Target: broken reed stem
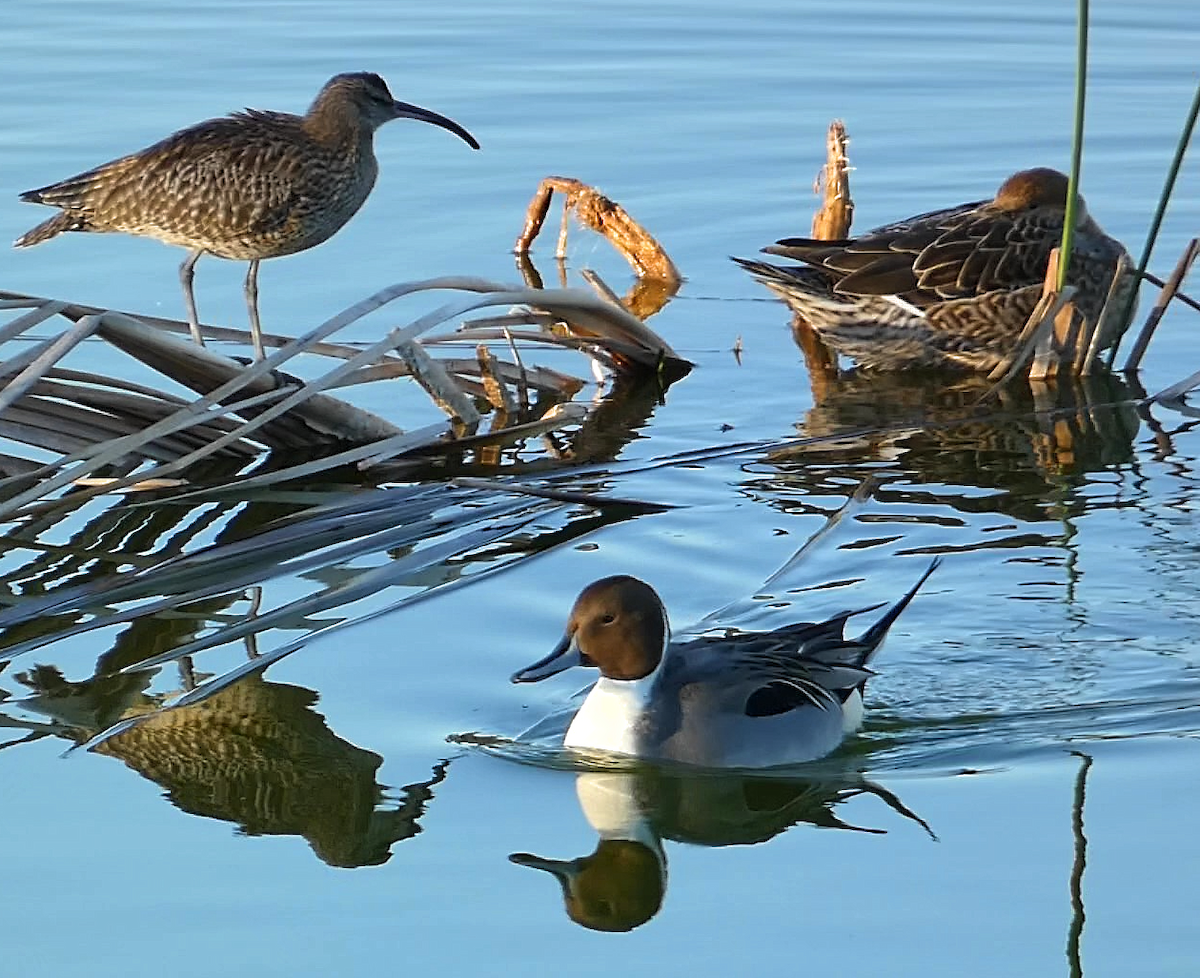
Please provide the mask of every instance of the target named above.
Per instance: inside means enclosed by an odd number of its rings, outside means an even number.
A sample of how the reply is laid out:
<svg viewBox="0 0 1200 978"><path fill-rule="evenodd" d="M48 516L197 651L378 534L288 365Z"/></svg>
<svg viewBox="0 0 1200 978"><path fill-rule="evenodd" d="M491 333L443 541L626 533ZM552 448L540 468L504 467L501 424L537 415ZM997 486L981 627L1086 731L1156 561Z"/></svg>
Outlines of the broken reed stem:
<svg viewBox="0 0 1200 978"><path fill-rule="evenodd" d="M1031 373L1031 379L1040 380L1051 374L1057 375L1063 372L1075 360L1081 341L1084 324L1078 314L1074 303L1069 295L1059 306L1053 318L1054 329L1046 334L1044 355L1045 373L1039 372L1040 365L1035 363L1035 368Z"/></svg>
<svg viewBox="0 0 1200 978"><path fill-rule="evenodd" d="M812 237L821 240L842 240L849 237L853 217L854 205L850 190L849 174L850 168L847 152L848 138L844 122L835 119L828 126L826 141L826 160L814 184L814 193L822 194L822 203L812 219ZM807 321L798 313L794 313L792 320L793 335L802 352L813 389L814 400L820 403L824 389L837 374L837 357L835 352L823 342Z"/></svg>
<svg viewBox="0 0 1200 978"><path fill-rule="evenodd" d="M623 306L622 301L598 273L590 269L584 269L581 273L583 277L599 296L603 299L619 306Z"/></svg>
<svg viewBox="0 0 1200 978"><path fill-rule="evenodd" d="M1082 376L1092 375L1097 367L1101 345L1105 339L1109 317L1120 315L1126 312L1122 291L1125 283L1133 274L1132 263L1123 256L1118 259L1104 304L1093 322L1085 322L1087 336L1081 336L1081 341L1076 352L1075 367L1076 374ZM1129 327L1126 322L1116 333L1117 338ZM1122 309L1115 308L1118 301L1122 303ZM1131 283L1130 287L1136 290L1136 283Z"/></svg>
<svg viewBox="0 0 1200 978"><path fill-rule="evenodd" d="M554 187L552 183L553 178L546 178L541 181L527 208L525 223L514 245L514 252L519 256L528 256L533 240L538 236L548 214L553 195ZM543 288L539 280L534 287Z"/></svg>
<svg viewBox="0 0 1200 978"><path fill-rule="evenodd" d="M980 404L996 395L1019 371L1036 347L1051 335L1058 318L1075 294L1076 288L1070 285L1060 291L1054 290L1053 285L1057 278L1060 249L1053 249L1050 255L1044 280L1042 296L1029 317L1010 354L988 373L988 379L996 382L980 400ZM1035 379L1031 368L1030 377Z"/></svg>
<svg viewBox="0 0 1200 978"><path fill-rule="evenodd" d="M1177 291L1175 295L1175 300L1182 303L1199 312L1200 312L1200 301L1198 301L1183 291ZM1155 275L1148 272L1142 272L1140 277L1155 286L1161 289L1166 288L1166 283Z"/></svg>
<svg viewBox="0 0 1200 978"><path fill-rule="evenodd" d="M990 397L1011 380L1029 358L1037 344L1044 334L1052 332L1055 319L1062 309L1073 297L1076 290L1074 286L1068 286L1060 293L1054 293L1041 299L1028 320L1009 359L999 365L988 375L988 379L994 377L1001 368L1007 366L1001 378L985 397Z"/></svg>
<svg viewBox="0 0 1200 978"><path fill-rule="evenodd" d="M561 261L565 261L568 256L568 247L569 219L571 207L569 198L564 204L562 212L558 237L555 252L555 258Z"/></svg>
<svg viewBox="0 0 1200 978"><path fill-rule="evenodd" d="M605 237L631 266L637 276L660 279L676 283L683 282L680 273L660 244L619 205L593 188L574 178L552 176L543 179L529 204L525 225L513 248L519 254L527 253L544 223L553 193L557 191L564 196L563 223L558 246L559 257L565 257L568 213L573 213L581 223Z"/></svg>
<svg viewBox="0 0 1200 978"><path fill-rule="evenodd" d="M503 325L503 331L518 370L517 386L520 406L523 411L527 411L530 405L528 385L526 371L512 332L508 325Z"/></svg>
<svg viewBox="0 0 1200 978"><path fill-rule="evenodd" d="M1148 277L1146 270L1171 196L1200 111L1200 81L1198 81L1196 90L1162 189L1136 272L1139 278ZM1137 292L1135 287L1128 298L1123 318L1126 322L1132 318ZM1106 362L1109 368L1114 364L1119 345L1119 340L1111 346Z"/></svg>
<svg viewBox="0 0 1200 978"><path fill-rule="evenodd" d="M854 206L850 193L849 176L849 163L846 150L848 142L845 126L842 120L833 120L828 128L826 146L826 161L817 178L813 193L823 194L823 203L814 215L812 223L812 237L821 240L839 240L848 238L852 222Z"/></svg>
<svg viewBox="0 0 1200 978"><path fill-rule="evenodd" d="M396 346L396 351L410 368L415 378L440 408L454 420L460 420L469 427L477 426L481 417L472 400L462 392L442 366L428 354L416 339L403 342Z"/></svg>
<svg viewBox="0 0 1200 978"><path fill-rule="evenodd" d="M1123 368L1124 372L1135 372L1138 368L1150 341L1169 303L1178 290L1200 251L1200 239L1194 237L1185 249L1170 277L1161 292L1138 336Z"/></svg>
<svg viewBox="0 0 1200 978"><path fill-rule="evenodd" d="M516 413L516 405L511 396L507 386L497 374L495 358L486 345L480 344L477 348L477 356L479 364L481 378L487 398L494 408L511 416Z"/></svg>
<svg viewBox="0 0 1200 978"><path fill-rule="evenodd" d="M1054 311L1045 315L1043 322L1038 325L1034 360L1029 371L1029 380L1034 381L1043 381L1049 376L1058 374L1062 367L1062 352L1066 350L1072 338L1075 311L1065 286L1060 288L1055 284L1060 280L1065 263L1062 249L1053 249L1050 256L1044 280L1042 298L1052 303ZM1047 328L1046 323L1053 323L1053 329Z"/></svg>

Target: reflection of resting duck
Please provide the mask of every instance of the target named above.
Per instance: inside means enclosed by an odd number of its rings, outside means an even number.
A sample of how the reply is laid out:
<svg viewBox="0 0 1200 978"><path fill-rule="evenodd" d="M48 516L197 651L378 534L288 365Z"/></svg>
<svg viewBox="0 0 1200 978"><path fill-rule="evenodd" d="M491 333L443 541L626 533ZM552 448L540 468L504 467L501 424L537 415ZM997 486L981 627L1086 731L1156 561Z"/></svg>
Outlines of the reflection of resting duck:
<svg viewBox="0 0 1200 978"><path fill-rule="evenodd" d="M1036 493L1041 485L1054 499L1061 490L1060 477L1101 470L1134 460L1133 444L1140 425L1136 402L1145 392L1111 373L1061 379L1054 385L1033 385L1016 378L991 399L984 398L993 386L981 376L960 376L948 385L946 375L930 372L879 374L848 372L826 380L814 394L814 403L797 426L801 438L766 455L772 466L785 466L790 487L821 487L829 472L813 463L833 463L850 478L877 474L880 459L913 476L915 481L961 486L1018 488L1023 495Z"/></svg>
<svg viewBox="0 0 1200 978"><path fill-rule="evenodd" d="M905 369L917 367L952 367L989 371L1010 352L1041 295L1050 252L1061 243L1068 192L1067 176L1051 168L1036 168L1016 173L1002 183L994 198L918 215L845 241L787 238L762 250L805 263L797 266L781 266L761 261L734 259L798 313L829 346L869 369ZM1100 326L1102 350L1120 338L1118 322L1135 277L1124 274L1131 262L1124 247L1098 227L1079 196L1077 227L1067 281L1078 288L1074 301L1078 316L1097 323L1119 264L1123 272L1118 298Z"/></svg>
<svg viewBox="0 0 1200 978"><path fill-rule="evenodd" d="M574 604L565 636L549 656L513 675L513 682L536 682L575 665L596 666L601 675L568 729L563 745L714 767L766 767L802 762L826 755L862 724L862 691L871 672L868 666L891 626L940 562L935 558L913 587L857 640L843 636L848 618L881 606L849 611L823 622L794 624L773 631L702 635L686 641L671 642L666 611L657 593L647 584L629 576L607 577L586 587Z"/></svg>

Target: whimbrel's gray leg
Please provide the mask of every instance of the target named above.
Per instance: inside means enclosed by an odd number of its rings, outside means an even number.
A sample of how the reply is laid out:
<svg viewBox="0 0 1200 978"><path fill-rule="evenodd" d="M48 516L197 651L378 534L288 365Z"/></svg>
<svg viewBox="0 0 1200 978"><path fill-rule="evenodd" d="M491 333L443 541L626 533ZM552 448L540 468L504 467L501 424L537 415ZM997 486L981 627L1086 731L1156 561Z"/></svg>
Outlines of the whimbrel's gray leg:
<svg viewBox="0 0 1200 978"><path fill-rule="evenodd" d="M194 266L202 254L203 250L193 250L180 266L180 278L183 290L189 326L194 342L201 346L205 345L201 333L193 290Z"/></svg>
<svg viewBox="0 0 1200 978"><path fill-rule="evenodd" d="M248 308L252 339L257 359L262 360L265 356L261 332L261 327L257 305L258 292L257 285L257 275L259 263L259 259L251 259L245 282L245 294Z"/></svg>

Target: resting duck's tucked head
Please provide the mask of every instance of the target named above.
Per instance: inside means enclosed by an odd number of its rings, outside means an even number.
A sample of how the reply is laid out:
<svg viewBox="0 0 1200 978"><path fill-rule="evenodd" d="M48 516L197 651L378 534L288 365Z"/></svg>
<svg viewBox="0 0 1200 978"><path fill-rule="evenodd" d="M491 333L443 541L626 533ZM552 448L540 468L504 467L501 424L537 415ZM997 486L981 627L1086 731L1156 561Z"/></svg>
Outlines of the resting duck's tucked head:
<svg viewBox="0 0 1200 978"><path fill-rule="evenodd" d="M1048 167L1038 167L1016 172L1005 180L999 188L991 205L994 209L1014 214L1039 208L1064 210L1067 204L1069 189L1069 179L1066 174ZM1086 207L1081 195L1078 199L1079 209L1076 219L1082 221L1086 214Z"/></svg>

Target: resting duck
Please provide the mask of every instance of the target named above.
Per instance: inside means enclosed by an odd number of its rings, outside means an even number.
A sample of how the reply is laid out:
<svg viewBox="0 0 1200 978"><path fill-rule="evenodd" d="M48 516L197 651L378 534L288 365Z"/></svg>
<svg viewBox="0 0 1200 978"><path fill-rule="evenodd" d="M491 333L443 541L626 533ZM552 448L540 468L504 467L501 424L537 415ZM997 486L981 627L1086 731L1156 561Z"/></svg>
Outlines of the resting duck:
<svg viewBox="0 0 1200 978"><path fill-rule="evenodd" d="M868 369L894 369L955 367L988 372L1009 353L1039 299L1051 250L1061 244L1068 190L1068 176L1048 167L1019 171L1003 182L994 198L918 215L847 240L784 239L762 251L805 263L794 267L734 258L800 315L826 344ZM1117 299L1100 325L1102 350L1116 342L1124 328L1119 318L1135 281L1127 249L1098 226L1079 197L1077 226L1067 281L1079 289L1074 299L1078 316L1093 323L1103 310L1116 269L1123 271Z"/></svg>

